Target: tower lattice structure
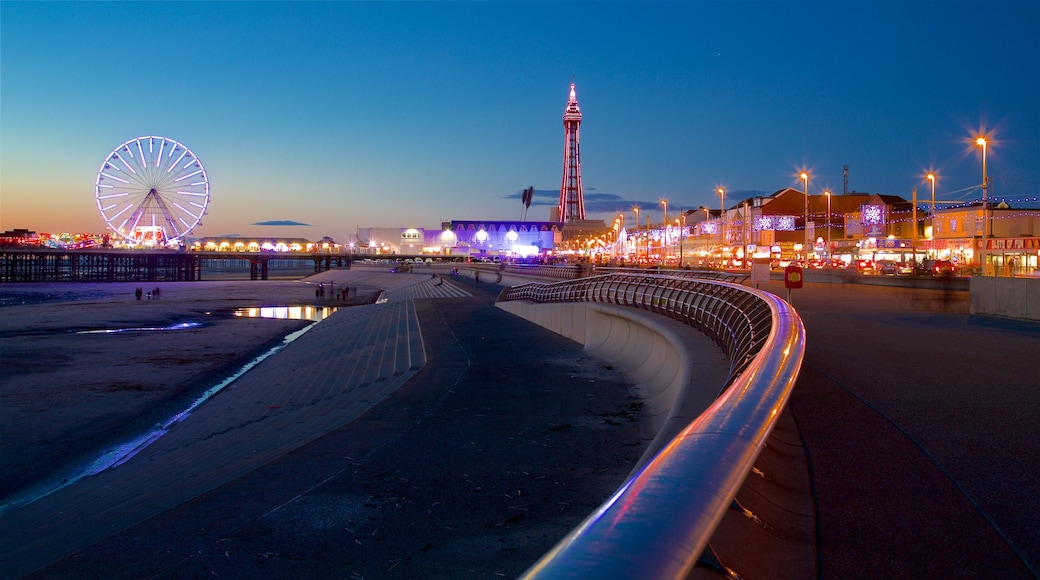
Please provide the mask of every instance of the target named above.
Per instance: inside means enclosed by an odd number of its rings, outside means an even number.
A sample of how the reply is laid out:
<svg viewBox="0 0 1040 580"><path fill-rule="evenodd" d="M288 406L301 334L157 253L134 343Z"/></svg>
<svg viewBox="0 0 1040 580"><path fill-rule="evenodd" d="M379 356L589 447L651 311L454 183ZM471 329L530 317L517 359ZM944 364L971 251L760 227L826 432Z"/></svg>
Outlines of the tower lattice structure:
<svg viewBox="0 0 1040 580"><path fill-rule="evenodd" d="M583 195L579 147L579 132L582 116L577 101L574 83L571 83L568 102L563 117L563 124L565 128L563 171L558 211L560 222L568 222L586 219Z"/></svg>

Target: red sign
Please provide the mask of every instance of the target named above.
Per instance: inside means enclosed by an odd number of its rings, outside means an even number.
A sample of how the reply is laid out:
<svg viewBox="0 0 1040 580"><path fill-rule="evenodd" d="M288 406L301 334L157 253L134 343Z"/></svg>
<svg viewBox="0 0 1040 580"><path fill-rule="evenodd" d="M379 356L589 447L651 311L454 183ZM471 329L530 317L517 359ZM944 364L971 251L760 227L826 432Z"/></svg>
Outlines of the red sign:
<svg viewBox="0 0 1040 580"><path fill-rule="evenodd" d="M789 289L798 289L803 287L803 269L799 266L792 264L786 267L784 271L784 279L785 287Z"/></svg>

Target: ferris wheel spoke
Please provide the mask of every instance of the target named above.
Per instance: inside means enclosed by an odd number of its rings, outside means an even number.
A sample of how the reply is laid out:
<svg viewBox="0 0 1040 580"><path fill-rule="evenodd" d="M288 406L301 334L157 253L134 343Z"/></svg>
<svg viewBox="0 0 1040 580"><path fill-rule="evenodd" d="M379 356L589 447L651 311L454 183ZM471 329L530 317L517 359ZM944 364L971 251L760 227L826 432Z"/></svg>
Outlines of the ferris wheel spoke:
<svg viewBox="0 0 1040 580"><path fill-rule="evenodd" d="M124 165L126 168L126 170L133 174L136 174L136 171L131 163L127 162L117 151L115 155ZM131 159L133 159L132 152L130 155ZM116 169L120 169L114 165Z"/></svg>
<svg viewBox="0 0 1040 580"><path fill-rule="evenodd" d="M183 150L177 160L172 163L167 170L167 174L168 173L177 167L182 159L183 159L188 152L187 150ZM172 151L171 154L172 156Z"/></svg>
<svg viewBox="0 0 1040 580"><path fill-rule="evenodd" d="M105 199L124 197L130 194L126 192L118 192L112 194L104 195L100 195L96 198L100 200Z"/></svg>
<svg viewBox="0 0 1040 580"><path fill-rule="evenodd" d="M164 137L160 143L159 153L158 151L157 159L161 161L166 142L166 140Z"/></svg>
<svg viewBox="0 0 1040 580"><path fill-rule="evenodd" d="M173 201L173 205L196 220L197 220L201 217L195 215L189 210L178 203Z"/></svg>
<svg viewBox="0 0 1040 580"><path fill-rule="evenodd" d="M146 158L144 154L140 140L137 140L136 142L138 150L140 154L141 159L142 167L147 167L147 163Z"/></svg>
<svg viewBox="0 0 1040 580"><path fill-rule="evenodd" d="M102 176L118 181L125 184L130 184L130 181L111 175L107 173L101 173Z"/></svg>
<svg viewBox="0 0 1040 580"><path fill-rule="evenodd" d="M110 217L113 219L117 218L124 213L128 211L134 207L133 203L127 205L122 209Z"/></svg>
<svg viewBox="0 0 1040 580"><path fill-rule="evenodd" d="M200 169L192 173L178 178L173 181L176 182L174 183L179 182L199 174L203 172L204 170L200 168Z"/></svg>

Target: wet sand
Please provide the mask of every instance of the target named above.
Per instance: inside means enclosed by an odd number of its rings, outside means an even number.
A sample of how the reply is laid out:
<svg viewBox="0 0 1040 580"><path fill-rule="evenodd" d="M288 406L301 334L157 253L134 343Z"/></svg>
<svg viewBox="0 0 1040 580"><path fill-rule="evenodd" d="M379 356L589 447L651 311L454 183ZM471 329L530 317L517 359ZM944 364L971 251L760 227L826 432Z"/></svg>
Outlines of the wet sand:
<svg viewBox="0 0 1040 580"><path fill-rule="evenodd" d="M161 298L136 300L134 283L3 285L0 290L4 306L0 306L0 392L0 504L38 482L63 478L105 449L142 432L186 407L200 394L283 340L283 336L309 325L310 321L236 317L235 309L264 306L300 306L313 305L343 307L372 303L382 289L364 284L364 274L326 272L298 281L223 281L179 282L144 286L145 294L158 286ZM199 325L175 330L133 330L109 333L95 332L103 330L164 328L183 323ZM337 300L335 293L350 277L356 293ZM314 296L319 280L329 290L322 299Z"/></svg>

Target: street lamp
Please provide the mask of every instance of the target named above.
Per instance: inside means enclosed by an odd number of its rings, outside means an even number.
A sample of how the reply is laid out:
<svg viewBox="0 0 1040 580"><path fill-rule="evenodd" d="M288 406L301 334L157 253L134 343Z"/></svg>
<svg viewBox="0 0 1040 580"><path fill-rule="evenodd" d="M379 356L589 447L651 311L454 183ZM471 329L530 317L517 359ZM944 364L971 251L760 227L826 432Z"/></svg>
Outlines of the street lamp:
<svg viewBox="0 0 1040 580"><path fill-rule="evenodd" d="M678 268L682 269L683 259L683 245L682 232L680 226L680 218L676 218L675 221L676 227L678 231Z"/></svg>
<svg viewBox="0 0 1040 580"><path fill-rule="evenodd" d="M721 201L720 205L721 211L721 215L720 222L721 220L720 237L720 245L723 259L725 259L726 238L725 237L726 216L725 207L725 188L719 187L716 192L720 195Z"/></svg>
<svg viewBox="0 0 1040 580"><path fill-rule="evenodd" d="M664 209L662 225L661 252L660 264L664 267L665 261L665 257L667 237L667 200L661 200L661 204L663 205Z"/></svg>
<svg viewBox="0 0 1040 580"><path fill-rule="evenodd" d="M827 201L827 252L826 252L828 263L828 267L831 267L833 261L831 257L832 246L831 233L831 192L825 189L823 193L826 197Z"/></svg>
<svg viewBox="0 0 1040 580"><path fill-rule="evenodd" d="M983 277L986 273L986 252L989 234L988 212L987 207L988 201L987 158L987 150L988 146L987 139L983 136L979 136L975 143L982 148L982 209L983 231L981 244L980 261Z"/></svg>
<svg viewBox="0 0 1040 580"><path fill-rule="evenodd" d="M803 265L807 265L807 255L809 244L809 233L808 229L809 217L809 199L808 184L809 176L808 172L802 171L799 176L802 179L805 198L804 207L803 246Z"/></svg>
<svg viewBox="0 0 1040 580"><path fill-rule="evenodd" d="M639 224L639 207L634 205L633 209L635 218L634 223L634 231L638 234ZM638 235L634 235L633 240L634 238L635 258L637 262L639 258L639 254Z"/></svg>
<svg viewBox="0 0 1040 580"><path fill-rule="evenodd" d="M925 177L929 180L931 187L931 212L933 224L933 229L934 227L935 200L935 184L937 176L933 173L928 173ZM933 238L934 236L934 228L933 230Z"/></svg>
<svg viewBox="0 0 1040 580"><path fill-rule="evenodd" d="M741 230L742 236L743 253L742 260L742 269L749 269L750 260L748 256L748 231L751 224L750 224L748 212L748 203L745 199L743 206L743 221Z"/></svg>

